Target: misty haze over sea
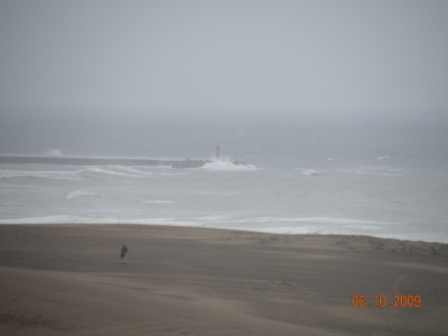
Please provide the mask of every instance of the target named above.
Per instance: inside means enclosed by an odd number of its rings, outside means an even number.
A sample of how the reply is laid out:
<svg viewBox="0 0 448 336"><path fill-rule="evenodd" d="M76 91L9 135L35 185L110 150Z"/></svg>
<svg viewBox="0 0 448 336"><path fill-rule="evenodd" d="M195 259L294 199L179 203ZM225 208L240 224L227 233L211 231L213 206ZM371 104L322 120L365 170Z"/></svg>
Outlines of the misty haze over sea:
<svg viewBox="0 0 448 336"><path fill-rule="evenodd" d="M289 233L342 233L448 242L448 2L435 0L381 1L324 0L266 1L195 1L132 0L62 1L48 0L32 1L2 0L0 6L0 154L60 156L187 158L213 159L216 144L221 146L221 160L213 160L201 168L185 169L117 165L79 166L0 163L0 223L133 223L202 226ZM235 158L247 164L234 164Z"/></svg>
<svg viewBox="0 0 448 336"><path fill-rule="evenodd" d="M247 166L235 165L230 161L214 161L206 167L197 169L175 169L132 166L62 166L38 164L0 164L0 219L2 223L33 223L64 222L107 223L112 222L216 227L283 233L359 234L406 239L448 242L448 152L448 122L443 113L425 111L364 113L360 116L348 113L326 112L250 111L240 115L237 111L190 111L186 114L175 110L149 114L144 111L133 111L128 116L122 111L60 111L53 109L28 112L3 108L1 113L0 136L0 153L8 154L201 158L212 159L216 143L221 145L223 157L247 161Z"/></svg>

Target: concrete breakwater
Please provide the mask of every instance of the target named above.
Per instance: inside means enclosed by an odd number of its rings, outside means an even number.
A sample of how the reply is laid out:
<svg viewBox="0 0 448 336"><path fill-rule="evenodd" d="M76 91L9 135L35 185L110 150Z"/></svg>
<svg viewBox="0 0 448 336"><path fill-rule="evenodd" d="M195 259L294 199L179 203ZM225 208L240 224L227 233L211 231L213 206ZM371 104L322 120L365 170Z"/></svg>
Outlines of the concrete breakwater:
<svg viewBox="0 0 448 336"><path fill-rule="evenodd" d="M68 165L117 165L140 166L169 166L173 168L198 168L211 160L201 159L192 159L188 158L184 159L170 158L157 158L125 157L93 157L71 156L46 156L24 155L0 155L0 163L18 164L33 163L47 164Z"/></svg>

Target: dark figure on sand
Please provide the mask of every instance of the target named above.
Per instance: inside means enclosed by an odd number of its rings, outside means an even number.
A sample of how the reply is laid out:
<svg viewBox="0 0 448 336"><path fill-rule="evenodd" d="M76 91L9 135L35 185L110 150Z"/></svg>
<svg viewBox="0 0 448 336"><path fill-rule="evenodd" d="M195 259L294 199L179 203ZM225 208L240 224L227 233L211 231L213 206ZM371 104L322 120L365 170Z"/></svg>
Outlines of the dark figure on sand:
<svg viewBox="0 0 448 336"><path fill-rule="evenodd" d="M128 249L124 243L121 249L121 253L120 255L122 262L122 264L126 264L126 259L128 251Z"/></svg>

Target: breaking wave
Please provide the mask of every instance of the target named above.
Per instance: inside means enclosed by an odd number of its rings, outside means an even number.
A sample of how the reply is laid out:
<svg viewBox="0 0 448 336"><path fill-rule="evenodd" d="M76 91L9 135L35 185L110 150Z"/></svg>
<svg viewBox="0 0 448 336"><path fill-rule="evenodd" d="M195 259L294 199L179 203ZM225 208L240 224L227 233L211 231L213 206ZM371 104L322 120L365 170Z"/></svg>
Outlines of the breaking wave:
<svg viewBox="0 0 448 336"><path fill-rule="evenodd" d="M77 174L79 174L84 170L70 171L46 171L24 170L12 170L6 169L4 170L0 170L0 178L12 178L16 177L37 178L42 178L62 180L79 180L83 178Z"/></svg>
<svg viewBox="0 0 448 336"><path fill-rule="evenodd" d="M136 169L132 166L110 165L106 166L89 166L84 169L84 171L89 171L94 173L107 174L126 177L141 178L150 177L154 174Z"/></svg>
<svg viewBox="0 0 448 336"><path fill-rule="evenodd" d="M103 194L87 192L81 190L77 190L72 192L65 197L68 199L72 199L81 196L104 196Z"/></svg>
<svg viewBox="0 0 448 336"><path fill-rule="evenodd" d="M22 170L0 169L0 178L13 178L17 177L50 179L65 180L81 180L85 178L112 175L117 177L144 178L149 178L158 175L163 175L163 173L152 173L143 170L153 167L139 167L140 169L130 166L109 165L107 166L85 166L81 169L72 170L68 170L65 168L56 171L52 170Z"/></svg>
<svg viewBox="0 0 448 336"><path fill-rule="evenodd" d="M205 163L201 168L201 169L218 171L254 171L259 169L255 166L238 160L224 159L220 159L214 158L209 162Z"/></svg>
<svg viewBox="0 0 448 336"><path fill-rule="evenodd" d="M165 200L146 200L141 202L144 202L142 203L149 204L171 204L176 203L175 201Z"/></svg>

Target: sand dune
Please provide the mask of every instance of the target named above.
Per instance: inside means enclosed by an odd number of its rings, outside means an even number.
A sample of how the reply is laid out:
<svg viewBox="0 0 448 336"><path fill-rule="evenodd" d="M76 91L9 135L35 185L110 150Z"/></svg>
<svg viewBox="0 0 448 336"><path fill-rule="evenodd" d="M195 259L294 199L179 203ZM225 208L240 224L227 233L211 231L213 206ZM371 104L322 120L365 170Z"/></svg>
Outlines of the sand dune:
<svg viewBox="0 0 448 336"><path fill-rule="evenodd" d="M274 235L245 232L189 228L128 225L0 225L0 298L0 334L7 335L269 335L446 335L448 327L448 245L380 239L360 236ZM394 294L420 296L422 300L420 307L393 307ZM122 243L126 243L130 251L127 265L119 264L119 251ZM354 294L366 296L370 306L354 308L351 302ZM386 295L389 302L384 308L375 306L373 296Z"/></svg>

